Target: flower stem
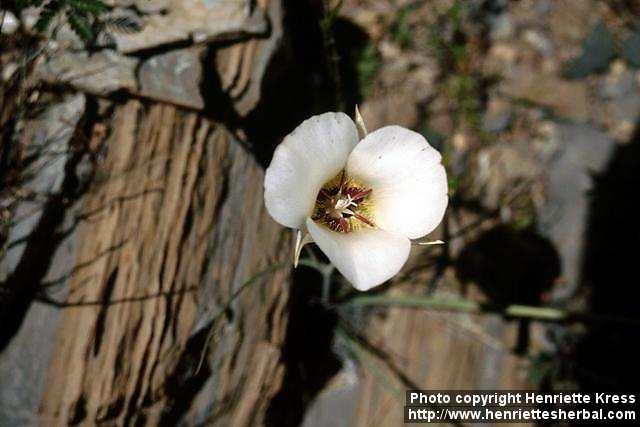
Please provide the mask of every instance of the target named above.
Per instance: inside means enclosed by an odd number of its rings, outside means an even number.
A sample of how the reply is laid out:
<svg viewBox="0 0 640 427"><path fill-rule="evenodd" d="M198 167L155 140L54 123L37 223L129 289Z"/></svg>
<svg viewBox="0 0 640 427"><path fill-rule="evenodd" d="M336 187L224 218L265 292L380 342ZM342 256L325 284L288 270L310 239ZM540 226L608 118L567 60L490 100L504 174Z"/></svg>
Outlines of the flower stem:
<svg viewBox="0 0 640 427"><path fill-rule="evenodd" d="M332 264L325 264L314 260L308 259L302 259L299 261L299 265L307 266L314 269L322 275L322 279L321 300L324 305L328 306L330 301L330 297L332 280L332 275L335 268Z"/></svg>
<svg viewBox="0 0 640 427"><path fill-rule="evenodd" d="M344 306L355 306L359 307L370 306L386 306L433 310L473 314L481 314L492 313L501 314L506 317L525 318L548 322L582 322L586 323L593 322L605 323L640 324L640 319L616 316L592 314L551 307L528 306L515 304L502 307L473 301L462 298L449 298L414 296L388 296L367 295L356 297L342 304Z"/></svg>

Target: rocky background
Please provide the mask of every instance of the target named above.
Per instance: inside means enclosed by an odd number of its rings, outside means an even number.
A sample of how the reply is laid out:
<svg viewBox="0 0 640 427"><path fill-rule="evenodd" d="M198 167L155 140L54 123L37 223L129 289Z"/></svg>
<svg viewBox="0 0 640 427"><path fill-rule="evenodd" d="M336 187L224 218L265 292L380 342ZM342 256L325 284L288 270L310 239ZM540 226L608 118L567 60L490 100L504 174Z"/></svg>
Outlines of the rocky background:
<svg viewBox="0 0 640 427"><path fill-rule="evenodd" d="M110 0L89 44L61 15L45 34L37 32L38 9L1 10L0 162L0 425L243 425L366 426L399 424L406 388L467 389L623 390L638 386L638 322L635 250L640 244L635 197L640 179L640 4L634 1L372 0ZM357 103L369 129L396 123L421 132L443 153L450 180L451 205L436 235L447 243L440 247L416 247L401 275L364 296L351 290L315 250L305 253L307 266L290 271L291 234L270 220L262 201L262 174L278 141L308 115L334 109L352 112ZM510 311L513 306L551 308L544 315ZM411 307L395 306L411 298Z"/></svg>

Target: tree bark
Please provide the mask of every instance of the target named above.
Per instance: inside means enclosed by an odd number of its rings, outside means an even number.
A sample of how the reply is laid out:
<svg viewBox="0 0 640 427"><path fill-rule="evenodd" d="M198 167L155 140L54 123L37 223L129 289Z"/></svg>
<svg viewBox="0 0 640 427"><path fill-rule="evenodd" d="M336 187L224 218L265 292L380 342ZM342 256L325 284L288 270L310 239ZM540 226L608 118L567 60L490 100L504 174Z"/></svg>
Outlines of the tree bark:
<svg viewBox="0 0 640 427"><path fill-rule="evenodd" d="M208 422L227 425L252 425L260 423L271 396L278 390L284 370L280 363L280 349L286 327L287 269L278 269L243 287L252 276L283 261L279 255L289 253L290 236L267 216L262 199L263 169L223 126L195 113L160 104L146 105L134 100L114 108L102 159L86 193L80 199L67 238L57 245L50 264L58 272L43 277L32 302L0 359L1 373L45 380L24 400L16 399L14 407L4 406L0 415L3 419L52 425L111 423L116 425ZM37 364L21 367L20 360L28 359L40 324L51 332ZM17 391L21 381L11 381L2 387L4 396ZM212 340L201 368L197 369L212 327Z"/></svg>
<svg viewBox="0 0 640 427"><path fill-rule="evenodd" d="M0 100L0 122L13 124L2 129L1 163L25 169L17 176L0 173L1 183L12 185L0 191L0 425L262 425L272 398L280 389L285 370L281 353L287 327L286 308L289 298L291 235L269 217L262 202L264 167L227 126L235 126L260 104L266 71L281 46L284 31L281 0L257 0L253 15L268 18L268 34L200 47L182 55L196 64L185 78L170 61L179 61L180 45L158 47L153 76L134 76L160 88L159 97L179 91L187 98L200 95L204 102L203 111L188 111L172 105L141 100L135 89L109 100L66 91L77 82L69 81L63 96L46 94L46 111L34 119L16 113L35 85L25 81L13 88L22 96ZM177 77L176 86L164 91L161 83ZM261 137L259 152L271 151ZM145 55L127 58L150 64ZM164 57L171 63L163 70Z"/></svg>

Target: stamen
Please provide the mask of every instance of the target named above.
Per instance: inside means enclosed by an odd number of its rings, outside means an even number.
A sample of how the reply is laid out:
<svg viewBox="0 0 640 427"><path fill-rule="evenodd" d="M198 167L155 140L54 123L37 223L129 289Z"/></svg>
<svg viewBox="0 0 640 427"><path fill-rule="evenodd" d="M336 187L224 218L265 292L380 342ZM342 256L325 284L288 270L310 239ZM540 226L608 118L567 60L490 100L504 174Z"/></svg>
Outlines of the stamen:
<svg viewBox="0 0 640 427"><path fill-rule="evenodd" d="M342 232L343 232L347 233L349 230L349 226L347 221L345 218L341 217L339 220L339 226Z"/></svg>
<svg viewBox="0 0 640 427"><path fill-rule="evenodd" d="M342 170L341 173L339 188L340 188L339 194L340 194L343 188L346 176L346 174L345 170Z"/></svg>
<svg viewBox="0 0 640 427"><path fill-rule="evenodd" d="M312 219L325 225L335 231L347 233L357 230L363 226L376 227L371 217L371 202L368 198L373 191L360 185L346 175L344 170L323 186L318 193Z"/></svg>
<svg viewBox="0 0 640 427"><path fill-rule="evenodd" d="M372 227L376 226L373 223L363 216L357 213L354 213L354 217L359 220Z"/></svg>
<svg viewBox="0 0 640 427"><path fill-rule="evenodd" d="M351 197L353 201L358 201L366 197L371 193L372 189L365 189L367 190L362 190L350 196Z"/></svg>

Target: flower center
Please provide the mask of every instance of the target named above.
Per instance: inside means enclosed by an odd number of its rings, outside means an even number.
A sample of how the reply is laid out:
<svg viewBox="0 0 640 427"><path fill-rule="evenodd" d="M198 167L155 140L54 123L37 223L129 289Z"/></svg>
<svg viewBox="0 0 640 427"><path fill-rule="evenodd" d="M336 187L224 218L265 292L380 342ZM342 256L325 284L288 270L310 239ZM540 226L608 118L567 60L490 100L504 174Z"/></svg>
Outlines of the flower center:
<svg viewBox="0 0 640 427"><path fill-rule="evenodd" d="M365 187L346 177L346 173L343 171L323 186L318 193L312 217L314 221L321 223L335 231L346 233L357 230L364 226L375 227L372 220L370 195L372 190Z"/></svg>

